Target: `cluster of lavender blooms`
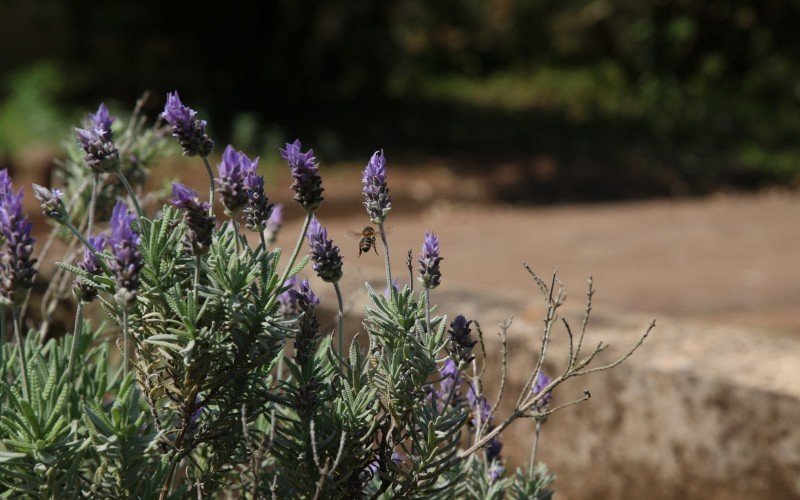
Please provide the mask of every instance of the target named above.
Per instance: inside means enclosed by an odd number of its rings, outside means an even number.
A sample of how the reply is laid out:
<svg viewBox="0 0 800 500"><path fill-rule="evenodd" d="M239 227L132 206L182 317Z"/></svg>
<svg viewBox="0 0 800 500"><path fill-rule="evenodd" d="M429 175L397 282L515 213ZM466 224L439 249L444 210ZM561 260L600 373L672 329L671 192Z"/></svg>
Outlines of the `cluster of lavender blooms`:
<svg viewBox="0 0 800 500"><path fill-rule="evenodd" d="M101 104L96 113L90 114L84 128L75 128L78 142L84 153L86 166L96 173L106 173L118 167L120 159L118 149L113 141L113 133L111 127L115 119L111 117L105 105Z"/></svg>
<svg viewBox="0 0 800 500"><path fill-rule="evenodd" d="M3 250L0 254L0 294L6 302L16 306L24 297L27 292L33 285L33 281L37 271L35 270L36 259L32 257L35 240L31 234L33 225L25 215L22 208L23 193L22 188L15 193L7 170L3 169L0 173L0 232L3 238Z"/></svg>
<svg viewBox="0 0 800 500"><path fill-rule="evenodd" d="M291 187L294 192L294 199L306 212L313 212L318 209L324 199L322 195L323 190L322 180L318 172L319 168L312 148L303 153L301 143L299 139L287 144L280 152L282 157L288 161L292 176L294 181Z"/></svg>
<svg viewBox="0 0 800 500"><path fill-rule="evenodd" d="M208 202L186 185L174 183L169 204L149 218L114 157L113 118L102 104L78 133L85 169L98 181L112 169L126 189L127 199L115 203L106 232L93 231L95 211L76 227L61 191L38 186L33 188L44 215L66 229L84 246L74 264L59 262L60 268L75 274L76 317L74 334L42 345L44 336L28 332L33 341L22 341L26 323L20 313L36 274L31 223L22 212L22 190L14 192L7 170L0 171L0 293L12 310L18 361L0 373L7 381L20 376L22 389L0 392L0 485L22 494L46 497L187 498L232 491L245 498L391 498L395 497L468 498L549 498L552 476L534 460L542 425L555 410L551 406L554 391L564 380L612 367L587 368L604 346L581 358L583 331L563 370L550 377L543 370L543 359L532 359L533 369L509 418L497 415L503 383L496 404L489 404L478 364L488 362L480 325L458 313L450 323L431 306L431 291L443 284L439 238L430 230L423 236L417 277L424 286L415 292L411 251L407 263L412 281L402 286L392 277L389 247L383 224L391 210L385 155L379 150L369 160L362 175L365 215L378 226L386 269L386 292L378 295L369 284L361 331L344 331L343 253L318 218L323 200L322 179L314 153L295 140L280 151L289 168L295 200L306 216L294 249L286 255L273 246L283 223L283 206L269 203L264 178L257 174L258 159L227 146L214 179L207 158L214 148L203 121L172 92L162 114L187 156L200 156L211 178ZM533 419L534 446L528 470L507 475L501 433L523 415ZM122 370L109 370L108 335L83 313L83 305L96 300L122 332ZM307 261L324 286L332 286L338 301L338 325L324 328L325 302L302 272ZM564 293L550 288L529 269L549 308L540 352L545 353ZM239 231L239 218L260 237L254 248ZM214 211L213 194L219 193L227 220L219 224ZM299 257L307 241L308 258ZM504 347L508 324L500 332Z"/></svg>
<svg viewBox="0 0 800 500"><path fill-rule="evenodd" d="M377 224L381 224L387 216L392 206L387 183L387 175L386 160L382 150L374 153L367 165L363 173L362 178L364 200L364 205L370 220Z"/></svg>
<svg viewBox="0 0 800 500"><path fill-rule="evenodd" d="M209 214L210 206L209 202L200 201L198 193L194 190L180 183L173 183L172 192L171 204L183 212L186 226L186 235L184 239L184 244L191 254L197 256L207 253L211 245L214 228L214 218Z"/></svg>
<svg viewBox="0 0 800 500"><path fill-rule="evenodd" d="M136 300L140 282L140 272L143 265L144 265L139 247L141 240L140 236L132 226L137 217L130 213L125 203L120 201L114 208L110 222L111 233L108 238L108 244L113 254L112 266L117 286L117 291L115 297L118 303L127 307Z"/></svg>
<svg viewBox="0 0 800 500"><path fill-rule="evenodd" d="M196 118L197 112L182 104L177 92L169 93L164 110L161 116L172 128L172 133L181 146L185 155L207 157L213 152L214 143L206 133L207 121Z"/></svg>

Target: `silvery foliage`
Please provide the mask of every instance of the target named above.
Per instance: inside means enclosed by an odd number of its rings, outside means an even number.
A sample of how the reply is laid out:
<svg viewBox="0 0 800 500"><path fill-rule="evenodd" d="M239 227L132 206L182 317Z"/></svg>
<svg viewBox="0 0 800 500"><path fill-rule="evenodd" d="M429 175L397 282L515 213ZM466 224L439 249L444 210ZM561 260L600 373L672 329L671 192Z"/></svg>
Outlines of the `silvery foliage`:
<svg viewBox="0 0 800 500"><path fill-rule="evenodd" d="M166 205L152 217L137 218L132 227L141 237L142 266L137 299L131 304L114 300L117 289L108 250L98 253L105 266L95 275L73 265L73 255L65 255L59 267L96 286L104 318L82 315L80 304L74 333L50 339L48 314L40 325L22 321L27 304L3 308L0 363L0 496L40 498L197 498L209 497L296 498L550 498L553 477L541 463L506 473L501 458L488 459L489 447L511 423L540 425L557 409L587 399L588 395L554 408L542 408L540 403L565 380L619 364L591 367L604 344L581 356L586 321L576 336L564 321L571 347L562 372L537 393L530 390L542 374L544 356L565 295L555 275L549 285L532 274L548 306L540 354L525 371L531 375L511 413L503 419L483 394L478 365L489 361L484 353L459 358L456 377L447 392L440 372L451 354L447 319L430 306L430 287L393 287L389 268L389 293L378 293L369 286L363 328L343 354L334 347L333 333L316 329L315 307L286 311L279 296L291 289L309 258L297 258L304 234L289 259L263 237L258 245L249 244L229 218L215 229L209 251L193 255L184 243L186 222L178 209ZM71 153L64 169L66 198L73 222L86 213L86 179L93 174L79 171L80 157ZM123 156L137 146L148 156L158 151L163 129L131 125L127 143L119 145ZM25 330L26 367L19 364L18 346L8 341L11 326ZM133 347L129 366L119 367L120 350L128 337ZM117 185L103 184L99 196L126 196ZM61 299L65 292L53 285L50 301ZM23 371L29 390L19 388ZM500 331L504 347L508 324ZM503 378L507 370L503 347ZM293 346L302 344L303 357Z"/></svg>

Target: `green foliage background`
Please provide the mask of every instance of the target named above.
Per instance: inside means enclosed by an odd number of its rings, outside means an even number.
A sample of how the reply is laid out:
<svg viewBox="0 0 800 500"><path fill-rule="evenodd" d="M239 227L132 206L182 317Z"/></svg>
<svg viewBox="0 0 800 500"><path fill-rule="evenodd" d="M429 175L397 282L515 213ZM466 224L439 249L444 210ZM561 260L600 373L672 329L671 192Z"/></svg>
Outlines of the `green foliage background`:
<svg viewBox="0 0 800 500"><path fill-rule="evenodd" d="M245 136L258 148L272 143L276 135L311 137L328 158L358 158L375 143L412 158L436 153L455 159L460 168L490 169L501 161L543 154L555 159L559 171L550 185L545 178L542 192L506 193L511 199L598 198L705 192L721 186L752 187L796 181L800 165L800 34L800 2L784 0L662 0L651 2L628 0L440 0L281 1L220 4L133 2L41 1L6 0L0 3L0 74L6 85L0 97L0 151L10 152L47 133L40 128L59 112L72 116L103 98L132 103L143 87L161 93L178 87L211 117L215 137ZM20 74L37 76L47 85L31 86ZM44 70L31 64L48 60ZM42 71L57 72L42 79ZM149 111L155 113L161 95Z"/></svg>

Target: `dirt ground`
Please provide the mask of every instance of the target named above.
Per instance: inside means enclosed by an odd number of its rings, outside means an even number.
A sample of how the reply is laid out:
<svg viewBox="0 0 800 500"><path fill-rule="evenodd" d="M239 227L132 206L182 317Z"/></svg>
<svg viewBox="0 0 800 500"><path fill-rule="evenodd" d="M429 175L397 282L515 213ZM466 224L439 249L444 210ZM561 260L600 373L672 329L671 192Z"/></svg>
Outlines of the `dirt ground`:
<svg viewBox="0 0 800 500"><path fill-rule="evenodd" d="M582 308L587 276L593 275L596 289L595 308L606 313L616 311L734 324L770 331L800 334L800 272L797 267L800 250L800 196L781 192L755 195L719 195L709 198L672 201L665 200L596 205L581 205L515 208L469 204L434 204L420 212L411 200L397 204L387 224L393 226L389 236L394 274L406 283L405 252L412 248L416 257L425 229L433 229L441 238L444 280L437 293L457 291L463 287L500 294L530 294L535 300L533 284L521 264L525 261L541 274L548 275L556 266L571 295L570 305ZM318 214L345 255L345 271L371 280L382 276L383 258L372 254L357 259L357 242L346 235L346 230L358 230L368 222L353 196L352 207L345 206L326 217L325 204ZM292 246L300 217L289 204L287 211L297 217L287 224L278 243L284 248Z"/></svg>

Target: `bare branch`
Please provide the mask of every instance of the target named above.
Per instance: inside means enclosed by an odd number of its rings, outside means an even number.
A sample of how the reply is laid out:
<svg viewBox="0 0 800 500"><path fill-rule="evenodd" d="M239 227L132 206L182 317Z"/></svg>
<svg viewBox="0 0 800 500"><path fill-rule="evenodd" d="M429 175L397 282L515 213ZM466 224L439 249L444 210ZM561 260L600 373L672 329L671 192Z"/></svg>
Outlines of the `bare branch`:
<svg viewBox="0 0 800 500"><path fill-rule="evenodd" d="M615 361L607 365L575 373L575 376L581 376L614 368L630 357L643 343L650 333L656 326L656 321L653 319L645 332L636 344L624 355Z"/></svg>
<svg viewBox="0 0 800 500"><path fill-rule="evenodd" d="M508 352L507 347L507 332L511 325L514 319L513 316L500 324L500 330L498 334L501 340L501 378L499 386L497 398L494 405L492 407L491 413L494 414L501 403L505 387L507 375L507 356Z"/></svg>

